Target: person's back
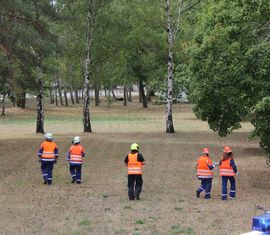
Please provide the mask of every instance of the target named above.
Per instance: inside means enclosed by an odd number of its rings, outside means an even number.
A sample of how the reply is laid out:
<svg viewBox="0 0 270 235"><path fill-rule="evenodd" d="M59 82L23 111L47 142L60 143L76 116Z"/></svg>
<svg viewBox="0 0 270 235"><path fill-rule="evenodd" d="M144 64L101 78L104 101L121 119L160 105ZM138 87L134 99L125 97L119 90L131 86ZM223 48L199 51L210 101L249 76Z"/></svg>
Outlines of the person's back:
<svg viewBox="0 0 270 235"><path fill-rule="evenodd" d="M235 176L237 172L237 168L233 158L233 154L231 148L227 146L223 148L224 149L222 157L220 162L219 171L220 175L222 178L222 200L227 200L227 183L229 180L231 185L230 188L230 192L229 197L230 199L234 199L236 195L236 187Z"/></svg>
<svg viewBox="0 0 270 235"><path fill-rule="evenodd" d="M143 157L139 152L139 147L140 146L135 143L131 145L131 151L126 157L124 161L126 165L128 168L128 193L130 201L135 199L140 200L140 195L142 188L143 183L142 174L142 167L145 163L144 164L145 161Z"/></svg>
<svg viewBox="0 0 270 235"><path fill-rule="evenodd" d="M52 176L53 169L53 163L54 165L57 161L58 157L58 148L56 144L53 140L53 136L52 133L48 133L44 135L45 139L45 140L41 145L38 151L39 162L41 162L41 169L44 182L44 184L52 185L53 175Z"/></svg>
<svg viewBox="0 0 270 235"><path fill-rule="evenodd" d="M204 154L200 156L197 162L197 168L196 166L197 172L197 176L200 181L201 181L201 185L197 188L196 193L196 197L200 198L200 192L201 194L204 190L205 192L205 199L207 199L211 198L211 188L213 175L212 170L215 166L212 162L211 158L210 160L209 152L208 148L204 148L202 152Z"/></svg>
<svg viewBox="0 0 270 235"><path fill-rule="evenodd" d="M72 142L73 144L70 148L66 158L69 163L69 168L72 179L71 183L77 182L75 183L80 184L81 184L81 177L82 169L83 159L85 156L85 150L83 146L81 145L79 136L75 136Z"/></svg>

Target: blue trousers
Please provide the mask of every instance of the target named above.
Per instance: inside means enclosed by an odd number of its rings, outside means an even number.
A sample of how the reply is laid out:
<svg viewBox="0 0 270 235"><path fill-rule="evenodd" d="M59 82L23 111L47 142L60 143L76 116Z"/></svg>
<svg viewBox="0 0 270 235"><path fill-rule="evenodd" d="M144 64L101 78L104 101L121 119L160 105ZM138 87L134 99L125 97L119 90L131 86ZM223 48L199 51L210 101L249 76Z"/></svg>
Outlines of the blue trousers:
<svg viewBox="0 0 270 235"><path fill-rule="evenodd" d="M235 177L233 176L222 176L222 200L226 200L227 198L227 183L229 179L230 183L230 192L229 197L231 198L235 198L236 192L236 188Z"/></svg>
<svg viewBox="0 0 270 235"><path fill-rule="evenodd" d="M201 193L201 192L205 191L205 199L207 199L211 198L211 190L212 182L212 178L199 178L200 181L201 179L201 186L198 187L197 192Z"/></svg>
<svg viewBox="0 0 270 235"><path fill-rule="evenodd" d="M41 161L41 168L43 179L44 179L44 183L47 183L48 185L52 184L52 174L53 170L54 162L50 161Z"/></svg>
<svg viewBox="0 0 270 235"><path fill-rule="evenodd" d="M82 165L80 164L70 164L70 172L72 179L78 183L82 182L81 181L81 175Z"/></svg>

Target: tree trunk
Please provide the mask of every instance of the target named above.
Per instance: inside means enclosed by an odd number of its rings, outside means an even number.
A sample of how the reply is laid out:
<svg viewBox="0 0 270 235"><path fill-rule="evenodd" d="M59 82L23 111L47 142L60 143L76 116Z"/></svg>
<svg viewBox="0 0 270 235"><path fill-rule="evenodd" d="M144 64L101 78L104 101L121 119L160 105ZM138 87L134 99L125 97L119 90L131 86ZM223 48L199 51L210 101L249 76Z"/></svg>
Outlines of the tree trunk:
<svg viewBox="0 0 270 235"><path fill-rule="evenodd" d="M174 38L173 37L172 26L172 22L170 10L170 0L166 0L166 6L165 11L166 9L167 29L167 35L168 49L167 70L167 87L166 116L166 133L174 133L173 119L172 112L173 89L173 42Z"/></svg>
<svg viewBox="0 0 270 235"><path fill-rule="evenodd" d="M143 104L143 108L148 108L147 101L144 90L144 87L142 79L139 80L139 84L140 96Z"/></svg>
<svg viewBox="0 0 270 235"><path fill-rule="evenodd" d="M64 84L64 96L65 102L65 106L68 106L68 102L67 93L67 84Z"/></svg>
<svg viewBox="0 0 270 235"><path fill-rule="evenodd" d="M82 92L80 92L78 97L80 98L78 99L83 99L83 87L82 85L81 91Z"/></svg>
<svg viewBox="0 0 270 235"><path fill-rule="evenodd" d="M11 90L10 99L13 105L13 107L17 107L16 106L17 101L16 103L16 97L13 90Z"/></svg>
<svg viewBox="0 0 270 235"><path fill-rule="evenodd" d="M26 93L23 89L23 91L19 91L18 90L16 99L17 107L23 108L27 107L25 106L26 104Z"/></svg>
<svg viewBox="0 0 270 235"><path fill-rule="evenodd" d="M124 104L122 105L127 106L127 90L126 86L124 86L123 97Z"/></svg>
<svg viewBox="0 0 270 235"><path fill-rule="evenodd" d="M75 105L73 93L73 87L71 83L69 86L70 98L73 105Z"/></svg>
<svg viewBox="0 0 270 235"><path fill-rule="evenodd" d="M112 94L114 98L115 102L117 102L118 101L114 91L114 88L112 88Z"/></svg>
<svg viewBox="0 0 270 235"><path fill-rule="evenodd" d="M56 106L58 106L58 102L57 89L57 82L55 82L54 85L54 90L55 98L55 102Z"/></svg>
<svg viewBox="0 0 270 235"><path fill-rule="evenodd" d="M111 89L108 89L108 107L110 107L111 103Z"/></svg>
<svg viewBox="0 0 270 235"><path fill-rule="evenodd" d="M89 102L90 101L89 96L89 92L90 72L90 67L92 62L91 57L91 51L93 40L93 34L94 20L92 16L91 15L91 10L89 9L87 17L87 32L86 51L86 55L84 71L83 96L83 122L84 132L92 132L90 119Z"/></svg>
<svg viewBox="0 0 270 235"><path fill-rule="evenodd" d="M37 102L37 116L36 129L36 133L44 133L44 113L43 96L43 92L44 94L43 88L43 84L41 66L41 60L39 56L37 58L38 62L38 66L37 83L38 87Z"/></svg>
<svg viewBox="0 0 270 235"><path fill-rule="evenodd" d="M132 87L130 86L128 90L128 101L131 102L132 102Z"/></svg>
<svg viewBox="0 0 270 235"><path fill-rule="evenodd" d="M99 106L100 101L99 94L99 88L98 84L95 84L95 90L94 91L95 95L94 93L95 99L95 106Z"/></svg>
<svg viewBox="0 0 270 235"><path fill-rule="evenodd" d="M147 101L149 102L153 101L151 99L151 90L147 88Z"/></svg>
<svg viewBox="0 0 270 235"><path fill-rule="evenodd" d="M50 99L50 104L53 104L54 102L54 97L52 85L50 83L49 87Z"/></svg>
<svg viewBox="0 0 270 235"><path fill-rule="evenodd" d="M79 100L78 89L76 85L75 84L75 99L77 104L81 103L80 102Z"/></svg>
<svg viewBox="0 0 270 235"><path fill-rule="evenodd" d="M62 91L62 85L60 80L58 80L57 85L58 91L60 102L63 107L64 103L63 105Z"/></svg>
<svg viewBox="0 0 270 235"><path fill-rule="evenodd" d="M5 104L6 106L5 100L6 96L6 92L3 93L2 107L2 116L5 116Z"/></svg>
<svg viewBox="0 0 270 235"><path fill-rule="evenodd" d="M107 97L107 90L104 86L104 96Z"/></svg>

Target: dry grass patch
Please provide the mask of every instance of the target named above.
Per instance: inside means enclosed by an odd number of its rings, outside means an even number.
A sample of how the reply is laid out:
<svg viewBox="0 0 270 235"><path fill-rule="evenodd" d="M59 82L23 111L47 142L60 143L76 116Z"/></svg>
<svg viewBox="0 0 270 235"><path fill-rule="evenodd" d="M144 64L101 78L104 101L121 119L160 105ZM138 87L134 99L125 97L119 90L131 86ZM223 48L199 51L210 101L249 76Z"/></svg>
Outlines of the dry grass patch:
<svg viewBox="0 0 270 235"><path fill-rule="evenodd" d="M43 136L34 134L33 122L25 116L20 122L12 124L8 115L5 119L0 119L0 156L1 160L0 171L1 182L0 187L0 212L3 216L0 222L3 234L100 234L139 234L143 235L180 234L214 234L239 234L250 229L255 203L267 206L270 191L269 170L265 163L264 154L258 147L258 143L248 141L246 129L241 130L227 138L220 138L208 129L206 123L196 120L189 105L177 105L174 109L174 121L177 134L164 134L164 106L151 106L149 110L145 110L134 104L125 108L118 105L109 109L104 106L92 109L94 134L81 134L80 107L60 108L48 107L47 115L54 115L56 122L47 117L46 128L53 130L60 154L60 158L54 169L54 184L50 187L42 184L40 166L37 161L36 152ZM216 169L214 173L212 200L196 199L195 192L199 182L196 178L195 164L202 148L208 145L213 160L217 161L220 157L223 145L232 146L240 173L237 179L237 200L224 202L220 200L221 188L221 180ZM140 146L147 163L144 169L144 183L141 201L128 201L126 169L123 164L123 160L132 142L137 142ZM80 135L86 150L86 160L82 170L82 185L72 185L65 157L74 135ZM60 123L61 119L70 121Z"/></svg>

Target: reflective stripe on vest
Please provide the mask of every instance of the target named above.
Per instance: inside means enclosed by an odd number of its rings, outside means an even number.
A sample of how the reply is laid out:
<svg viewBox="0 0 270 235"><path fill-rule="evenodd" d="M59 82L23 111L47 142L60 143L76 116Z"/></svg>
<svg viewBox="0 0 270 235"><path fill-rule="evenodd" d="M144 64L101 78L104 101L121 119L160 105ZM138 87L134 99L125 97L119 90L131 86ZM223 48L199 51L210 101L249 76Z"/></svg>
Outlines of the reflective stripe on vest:
<svg viewBox="0 0 270 235"><path fill-rule="evenodd" d="M204 155L200 157L197 162L197 176L200 178L212 178L213 176L213 172L209 169L208 165L212 165L212 161L208 156L204 156Z"/></svg>
<svg viewBox="0 0 270 235"><path fill-rule="evenodd" d="M83 156L82 158L82 153L83 149L81 145L79 144L80 145L75 145L71 146L70 151L70 163L73 163L82 164Z"/></svg>
<svg viewBox="0 0 270 235"><path fill-rule="evenodd" d="M221 161L221 164L219 168L220 176L235 176L235 172L234 172L232 167L230 166L230 162L231 158L228 159L223 161Z"/></svg>
<svg viewBox="0 0 270 235"><path fill-rule="evenodd" d="M128 156L128 174L131 175L133 174L140 175L142 174L142 162L137 161L138 153L133 154L129 153Z"/></svg>

